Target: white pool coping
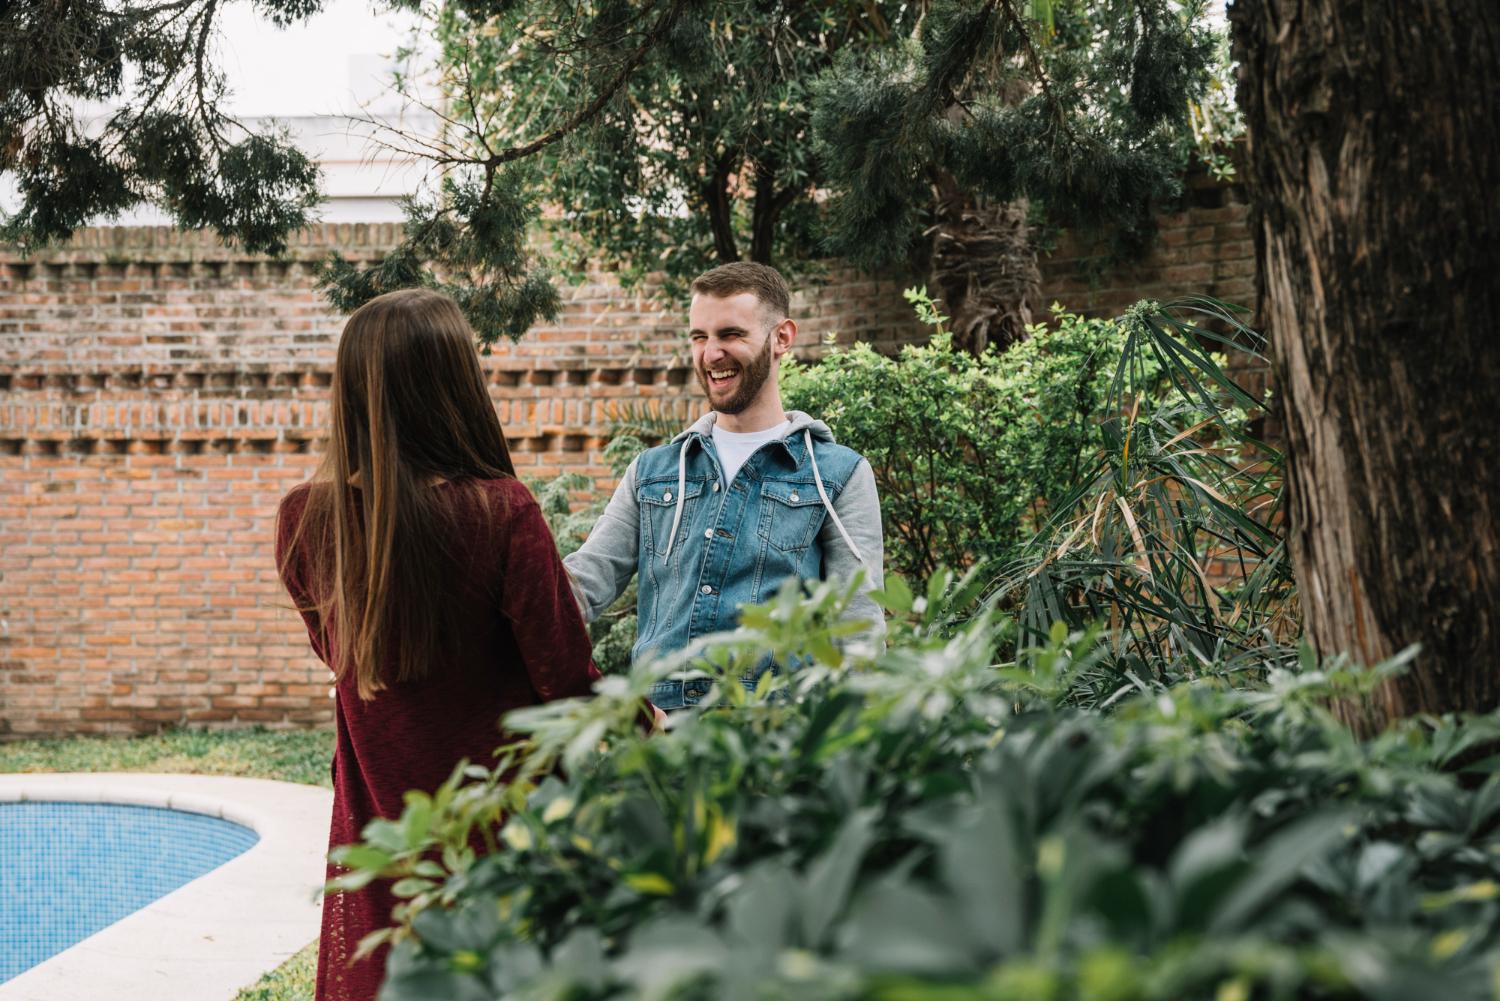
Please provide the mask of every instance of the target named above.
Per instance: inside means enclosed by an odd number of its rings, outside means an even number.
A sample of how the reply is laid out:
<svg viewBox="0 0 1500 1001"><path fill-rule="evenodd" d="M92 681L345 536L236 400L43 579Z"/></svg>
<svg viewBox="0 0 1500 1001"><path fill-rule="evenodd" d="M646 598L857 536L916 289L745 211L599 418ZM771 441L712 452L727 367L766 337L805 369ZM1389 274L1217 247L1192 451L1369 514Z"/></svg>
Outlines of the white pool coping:
<svg viewBox="0 0 1500 1001"><path fill-rule="evenodd" d="M108 773L0 775L0 801L95 802L161 807L214 816L253 829L261 839L246 852L0 985L0 1001L228 1001L313 941L319 935L321 906L313 897L323 881L333 797L332 791L312 786L248 778L168 774Z"/></svg>

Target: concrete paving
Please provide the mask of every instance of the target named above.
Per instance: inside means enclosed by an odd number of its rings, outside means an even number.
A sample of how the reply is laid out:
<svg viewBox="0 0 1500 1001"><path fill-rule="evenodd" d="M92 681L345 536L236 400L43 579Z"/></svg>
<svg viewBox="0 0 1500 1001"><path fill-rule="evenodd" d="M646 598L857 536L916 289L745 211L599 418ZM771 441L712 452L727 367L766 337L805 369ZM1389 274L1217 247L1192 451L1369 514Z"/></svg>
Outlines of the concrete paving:
<svg viewBox="0 0 1500 1001"><path fill-rule="evenodd" d="M102 802L164 807L219 817L255 829L261 840L246 852L1 985L0 1001L232 1001L238 991L277 967L318 936L321 904L313 896L323 882L333 794L323 788L257 779L212 776L117 773L0 775L0 801Z"/></svg>

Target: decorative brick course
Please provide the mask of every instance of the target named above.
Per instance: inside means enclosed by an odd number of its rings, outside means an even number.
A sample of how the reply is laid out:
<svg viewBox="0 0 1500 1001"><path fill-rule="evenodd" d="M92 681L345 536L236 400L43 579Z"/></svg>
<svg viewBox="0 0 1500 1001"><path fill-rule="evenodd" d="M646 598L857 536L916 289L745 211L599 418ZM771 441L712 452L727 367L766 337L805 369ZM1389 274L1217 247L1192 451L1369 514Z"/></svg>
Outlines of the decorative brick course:
<svg viewBox="0 0 1500 1001"><path fill-rule="evenodd" d="M81 230L70 243L26 256L0 255L0 739L84 733L129 734L175 725L306 727L331 722L327 669L309 653L303 629L275 578L271 527L279 497L313 472L322 446L331 368L342 323L312 291L313 266L334 248L355 260L378 260L400 237L397 225L345 225L301 232L283 261L247 256L204 233L122 227ZM690 375L679 309L644 292L628 294L598 275L566 290L563 314L485 358L491 393L520 469L541 476L576 469L609 486L602 451L608 424L624 405L664 407L687 423L702 412L702 395ZM1084 250L1066 239L1043 264L1044 290L1068 310L1110 316L1140 297L1202 292L1241 302L1250 299L1253 271L1243 206L1231 202L1163 218L1161 245L1144 265L1089 286L1076 269ZM871 276L834 266L823 284L800 291L793 302L803 356L816 357L825 334L891 351L924 337L900 290L923 279L891 274Z"/></svg>

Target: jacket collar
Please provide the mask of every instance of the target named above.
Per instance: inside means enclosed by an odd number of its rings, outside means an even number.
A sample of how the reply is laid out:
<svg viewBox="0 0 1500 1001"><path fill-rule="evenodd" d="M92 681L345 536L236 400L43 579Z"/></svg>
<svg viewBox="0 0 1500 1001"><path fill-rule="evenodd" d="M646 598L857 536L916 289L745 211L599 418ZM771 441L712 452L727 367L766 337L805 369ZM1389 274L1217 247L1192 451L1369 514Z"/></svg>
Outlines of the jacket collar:
<svg viewBox="0 0 1500 1001"><path fill-rule="evenodd" d="M826 423L800 411L787 411L786 413L791 425L782 440L793 437L801 437L803 431L810 431L813 438L835 444L835 437ZM710 411L702 416L689 427L671 438L672 443L681 442L694 435L709 436L718 416L716 412Z"/></svg>
<svg viewBox="0 0 1500 1001"><path fill-rule="evenodd" d="M804 432L810 432L814 438L833 442L833 434L825 423L799 411L787 411L791 426L778 442L794 469L800 469L804 460ZM710 411L702 416L689 427L672 438L670 443L681 443L684 451L696 443L701 450L705 440L710 438L718 416L716 412Z"/></svg>
<svg viewBox="0 0 1500 1001"><path fill-rule="evenodd" d="M804 440L804 432L810 433L812 438L832 444L835 440L833 433L826 423L800 411L786 411L791 426L779 441L796 467L800 467L803 460L802 449L792 447L793 439L800 446ZM718 416L717 412L711 411L702 416L689 427L672 438L671 443L691 443L690 439L701 439L710 437Z"/></svg>

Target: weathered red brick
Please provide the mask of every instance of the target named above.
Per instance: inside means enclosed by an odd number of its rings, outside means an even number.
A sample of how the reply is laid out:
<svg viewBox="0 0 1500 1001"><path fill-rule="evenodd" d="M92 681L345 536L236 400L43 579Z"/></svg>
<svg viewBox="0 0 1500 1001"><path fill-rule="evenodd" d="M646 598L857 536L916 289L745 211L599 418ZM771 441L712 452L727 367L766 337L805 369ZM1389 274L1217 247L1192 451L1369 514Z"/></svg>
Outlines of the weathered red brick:
<svg viewBox="0 0 1500 1001"><path fill-rule="evenodd" d="M205 234L181 234L167 228L84 230L63 250L32 253L28 281L17 281L19 258L0 252L0 330L8 337L0 366L0 504L0 589L10 626L0 666L0 740L73 733L128 735L173 725L305 727L330 726L329 670L311 654L302 622L277 582L272 551L276 505L288 488L312 475L326 447L329 381L341 320L312 292L310 266L336 245L351 260L377 260L399 237L399 226L320 226L296 236L287 263L249 257ZM501 344L482 362L518 468L540 476L576 469L607 490L614 482L600 452L621 405L655 401L690 422L705 409L684 336L685 311L617 288L605 274L568 290L558 323L541 325L517 345ZM1045 302L1090 316L1111 316L1138 299L1200 292L1251 305L1255 264L1242 204L1163 216L1159 246L1147 260L1091 282L1078 262L1107 248L1066 233L1039 263ZM868 341L887 352L927 337L900 293L927 276L867 274L833 263L823 284L797 293L798 354L811 359L823 353L823 336ZM1241 375L1251 385L1267 374L1248 367Z"/></svg>

